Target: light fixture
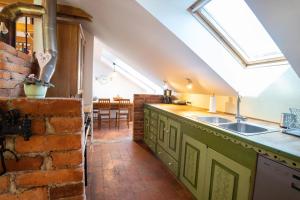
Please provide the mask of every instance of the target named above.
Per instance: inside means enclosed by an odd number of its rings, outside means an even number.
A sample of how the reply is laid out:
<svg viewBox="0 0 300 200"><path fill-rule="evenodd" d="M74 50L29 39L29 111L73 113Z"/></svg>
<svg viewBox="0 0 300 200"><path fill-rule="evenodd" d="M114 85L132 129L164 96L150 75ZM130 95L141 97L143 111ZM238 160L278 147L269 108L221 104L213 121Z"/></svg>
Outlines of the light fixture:
<svg viewBox="0 0 300 200"><path fill-rule="evenodd" d="M113 69L112 78L115 78L117 74L116 69L116 64L117 63L113 62Z"/></svg>
<svg viewBox="0 0 300 200"><path fill-rule="evenodd" d="M189 89L192 89L193 85L192 81L190 80L192 79L186 78L187 82L188 82L186 86L188 90Z"/></svg>
<svg viewBox="0 0 300 200"><path fill-rule="evenodd" d="M163 81L164 83L163 87L165 91L167 88L168 90L168 86L167 81Z"/></svg>
<svg viewBox="0 0 300 200"><path fill-rule="evenodd" d="M3 34L7 34L9 32L4 22L0 22L0 32Z"/></svg>

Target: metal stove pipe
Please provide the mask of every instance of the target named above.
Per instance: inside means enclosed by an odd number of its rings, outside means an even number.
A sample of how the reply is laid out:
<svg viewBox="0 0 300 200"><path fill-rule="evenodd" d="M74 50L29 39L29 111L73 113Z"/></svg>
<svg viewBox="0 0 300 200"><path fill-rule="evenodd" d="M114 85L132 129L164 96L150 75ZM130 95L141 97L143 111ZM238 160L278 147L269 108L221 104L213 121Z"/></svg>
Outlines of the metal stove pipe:
<svg viewBox="0 0 300 200"><path fill-rule="evenodd" d="M41 69L40 78L42 80L49 83L55 71L57 60L57 45L56 18L56 12L57 0L44 0L43 3L43 7L45 8L46 12L43 16L42 18L43 20L42 24L43 28L43 40L44 52L46 53L50 53L52 57L45 67Z"/></svg>

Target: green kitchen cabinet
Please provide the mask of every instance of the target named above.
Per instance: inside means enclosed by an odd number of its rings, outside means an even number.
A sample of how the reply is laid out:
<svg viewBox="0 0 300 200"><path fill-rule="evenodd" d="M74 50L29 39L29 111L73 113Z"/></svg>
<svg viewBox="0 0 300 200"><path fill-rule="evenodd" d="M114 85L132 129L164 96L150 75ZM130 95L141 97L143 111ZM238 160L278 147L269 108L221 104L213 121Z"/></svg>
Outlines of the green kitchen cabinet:
<svg viewBox="0 0 300 200"><path fill-rule="evenodd" d="M179 175L179 166L177 161L159 145L157 145L157 155L158 157L169 169L176 177Z"/></svg>
<svg viewBox="0 0 300 200"><path fill-rule="evenodd" d="M158 113L150 109L145 108L144 111L144 140L148 147L155 153L156 153L157 139L157 127L158 117Z"/></svg>
<svg viewBox="0 0 300 200"><path fill-rule="evenodd" d="M159 115L158 126L158 144L174 158L178 160L180 152L180 146L181 128L180 123L161 114Z"/></svg>
<svg viewBox="0 0 300 200"><path fill-rule="evenodd" d="M164 148L167 148L167 129L168 121L166 116L160 114L158 118L158 134L157 141L160 146Z"/></svg>
<svg viewBox="0 0 300 200"><path fill-rule="evenodd" d="M150 111L148 109L144 109L144 140L147 140L149 137L150 131L149 133L150 129L150 114L149 116Z"/></svg>
<svg viewBox="0 0 300 200"><path fill-rule="evenodd" d="M180 179L183 184L193 193L193 195L199 199L204 199L204 188L205 178L206 164L207 146L204 144L186 135L183 135L182 140L181 166Z"/></svg>
<svg viewBox="0 0 300 200"><path fill-rule="evenodd" d="M254 186L257 157L257 152L241 142L239 144L239 138L234 136L228 136L227 132L211 126L182 117L167 110L160 109L159 106L145 105L145 109L149 109L148 120L145 120L145 138L149 139L145 142L156 155L170 170L191 192L197 199L204 200L248 200L252 199L252 193Z"/></svg>
<svg viewBox="0 0 300 200"><path fill-rule="evenodd" d="M204 192L205 197L203 198L206 200L220 200L218 199L227 200L248 200L249 198L251 170L245 167L223 155L209 148L207 152L206 171L206 176Z"/></svg>

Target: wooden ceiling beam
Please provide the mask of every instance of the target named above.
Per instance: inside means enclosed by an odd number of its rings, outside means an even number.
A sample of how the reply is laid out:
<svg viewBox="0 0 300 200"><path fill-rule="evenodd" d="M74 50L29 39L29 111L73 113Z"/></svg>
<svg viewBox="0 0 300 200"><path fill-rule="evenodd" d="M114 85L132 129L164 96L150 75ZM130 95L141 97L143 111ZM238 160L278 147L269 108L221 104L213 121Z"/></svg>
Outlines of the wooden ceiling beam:
<svg viewBox="0 0 300 200"><path fill-rule="evenodd" d="M62 17L68 17L72 18L81 19L89 21L92 21L92 16L83 10L79 8L75 7L69 5L57 4L57 16Z"/></svg>

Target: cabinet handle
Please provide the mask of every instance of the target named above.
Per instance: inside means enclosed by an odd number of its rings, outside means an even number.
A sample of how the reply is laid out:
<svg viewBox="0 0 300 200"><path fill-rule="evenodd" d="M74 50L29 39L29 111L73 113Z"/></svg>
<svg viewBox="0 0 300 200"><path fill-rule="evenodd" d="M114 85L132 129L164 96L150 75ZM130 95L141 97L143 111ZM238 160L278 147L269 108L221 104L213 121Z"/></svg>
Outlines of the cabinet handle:
<svg viewBox="0 0 300 200"><path fill-rule="evenodd" d="M292 183L291 186L292 188L298 191L300 191L300 188L298 187L297 186L295 183Z"/></svg>
<svg viewBox="0 0 300 200"><path fill-rule="evenodd" d="M300 180L300 177L296 175L293 175L293 178L299 180Z"/></svg>

